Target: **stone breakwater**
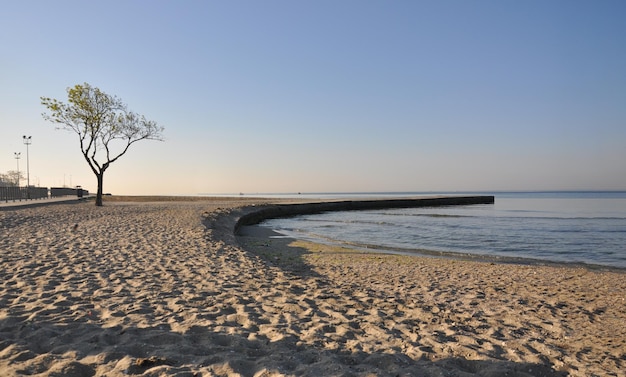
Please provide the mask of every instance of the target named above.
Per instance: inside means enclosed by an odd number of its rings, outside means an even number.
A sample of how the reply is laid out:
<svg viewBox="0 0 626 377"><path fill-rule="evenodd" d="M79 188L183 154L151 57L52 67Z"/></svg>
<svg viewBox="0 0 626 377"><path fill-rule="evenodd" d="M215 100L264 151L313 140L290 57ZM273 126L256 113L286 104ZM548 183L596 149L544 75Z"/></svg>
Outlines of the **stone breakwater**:
<svg viewBox="0 0 626 377"><path fill-rule="evenodd" d="M493 204L495 200L494 196L459 196L457 197L443 197L388 199L370 200L331 201L307 203L283 204L276 204L259 207L246 207L240 212L240 216L234 226L236 232L243 226L254 225L268 219L320 213L334 211L372 210L379 209L389 209L461 205L486 204Z"/></svg>

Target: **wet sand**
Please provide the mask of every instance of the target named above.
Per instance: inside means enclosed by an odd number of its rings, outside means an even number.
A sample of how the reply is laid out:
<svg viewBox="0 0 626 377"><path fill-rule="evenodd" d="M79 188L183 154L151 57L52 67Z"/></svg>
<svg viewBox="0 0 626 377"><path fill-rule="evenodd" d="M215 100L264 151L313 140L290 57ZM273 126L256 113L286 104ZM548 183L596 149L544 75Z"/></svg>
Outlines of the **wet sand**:
<svg viewBox="0 0 626 377"><path fill-rule="evenodd" d="M626 284L625 273L560 266L518 265L367 253L273 237L256 227L242 228L239 237L232 233L241 206L268 201L219 198L195 201L137 202L106 202L103 208L84 203L0 211L0 375L7 376L375 376L620 376L626 368Z"/></svg>

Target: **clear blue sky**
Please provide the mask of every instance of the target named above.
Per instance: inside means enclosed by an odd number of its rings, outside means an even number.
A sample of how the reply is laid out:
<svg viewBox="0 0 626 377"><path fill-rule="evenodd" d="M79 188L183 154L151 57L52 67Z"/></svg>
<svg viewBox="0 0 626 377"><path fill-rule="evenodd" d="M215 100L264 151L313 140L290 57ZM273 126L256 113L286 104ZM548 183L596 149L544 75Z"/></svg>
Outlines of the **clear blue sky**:
<svg viewBox="0 0 626 377"><path fill-rule="evenodd" d="M79 184L95 192L96 180L81 155L76 134L59 130L42 118L41 95L67 101L66 88L84 81L120 98L133 110L165 127L165 142L146 141L134 145L106 174L104 191L119 194L169 194L282 192L626 189L626 0L582 1L366 1L86 1L8 1L0 7L0 173L17 168L13 152L22 152L20 170L26 166L22 135L31 135L30 158L31 183L47 186Z"/></svg>

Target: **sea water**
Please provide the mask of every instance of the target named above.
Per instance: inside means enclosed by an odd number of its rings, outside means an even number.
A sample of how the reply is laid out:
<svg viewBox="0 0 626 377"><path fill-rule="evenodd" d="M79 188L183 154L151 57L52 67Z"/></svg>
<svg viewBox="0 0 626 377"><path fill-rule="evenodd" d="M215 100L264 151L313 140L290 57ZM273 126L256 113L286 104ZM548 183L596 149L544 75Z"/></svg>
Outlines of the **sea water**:
<svg viewBox="0 0 626 377"><path fill-rule="evenodd" d="M495 195L495 205L477 205L335 212L268 220L262 224L290 237L363 249L393 252L456 256L469 256L516 261L534 260L564 263L580 263L621 268L626 268L626 192L526 192L522 193L468 193L468 195ZM393 194L379 195L388 198Z"/></svg>

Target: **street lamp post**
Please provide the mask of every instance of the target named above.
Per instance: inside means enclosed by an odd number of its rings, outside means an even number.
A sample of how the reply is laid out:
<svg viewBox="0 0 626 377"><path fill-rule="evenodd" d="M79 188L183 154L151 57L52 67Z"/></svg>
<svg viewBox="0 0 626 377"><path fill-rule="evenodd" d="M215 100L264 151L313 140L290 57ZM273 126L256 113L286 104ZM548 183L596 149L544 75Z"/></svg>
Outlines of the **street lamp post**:
<svg viewBox="0 0 626 377"><path fill-rule="evenodd" d="M29 146L32 142L31 138L33 137L31 136L27 136L23 135L23 141L27 148L27 194L29 200L30 198L30 191L29 186L30 188L29 173Z"/></svg>
<svg viewBox="0 0 626 377"><path fill-rule="evenodd" d="M15 158L17 163L17 167L16 184L19 189L20 172L19 167L19 161L21 153L22 152L14 152Z"/></svg>

